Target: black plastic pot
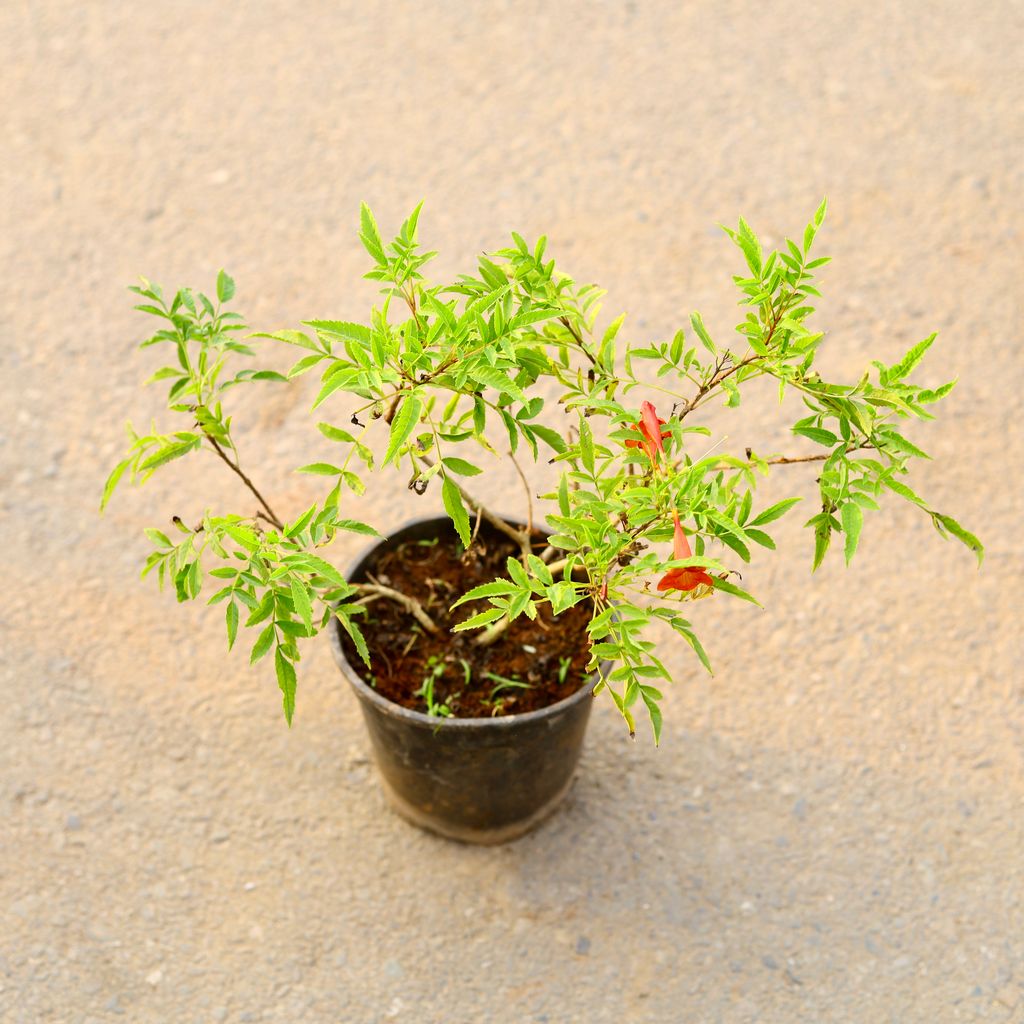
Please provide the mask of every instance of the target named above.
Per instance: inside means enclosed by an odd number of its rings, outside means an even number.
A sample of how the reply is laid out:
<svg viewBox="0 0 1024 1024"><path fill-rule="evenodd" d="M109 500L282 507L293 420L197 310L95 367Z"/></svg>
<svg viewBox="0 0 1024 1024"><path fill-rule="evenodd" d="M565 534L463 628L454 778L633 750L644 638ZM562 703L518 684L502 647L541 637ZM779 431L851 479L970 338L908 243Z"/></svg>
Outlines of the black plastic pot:
<svg viewBox="0 0 1024 1024"><path fill-rule="evenodd" d="M357 667L349 663L340 641L340 626L336 619L329 630L334 658L357 694L367 726L383 788L393 807L410 822L448 838L479 844L497 844L516 838L533 828L554 810L571 786L592 704L593 677L571 697L537 711L494 718L439 718L402 707L384 698L363 680ZM448 518L431 518L412 521L369 549L346 575L353 582L362 582L380 551L407 542L454 534Z"/></svg>

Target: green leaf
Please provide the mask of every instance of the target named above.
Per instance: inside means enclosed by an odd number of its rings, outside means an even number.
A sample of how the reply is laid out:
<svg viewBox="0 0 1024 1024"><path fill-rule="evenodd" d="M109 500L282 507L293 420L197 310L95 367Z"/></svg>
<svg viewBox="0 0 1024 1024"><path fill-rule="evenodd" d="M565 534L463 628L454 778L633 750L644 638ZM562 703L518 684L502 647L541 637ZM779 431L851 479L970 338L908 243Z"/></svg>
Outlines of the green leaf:
<svg viewBox="0 0 1024 1024"><path fill-rule="evenodd" d="M509 581L500 578L478 586L465 593L450 606L453 608L470 601L493 596L505 596L516 592L517 587Z"/></svg>
<svg viewBox="0 0 1024 1024"><path fill-rule="evenodd" d="M919 458L930 459L929 455L895 430L890 427L882 436L885 446L908 455Z"/></svg>
<svg viewBox="0 0 1024 1024"><path fill-rule="evenodd" d="M360 238L367 251L379 266L386 267L388 262L384 251L383 243L375 219L368 205L364 201L361 205L360 217L361 229Z"/></svg>
<svg viewBox="0 0 1024 1024"><path fill-rule="evenodd" d="M287 525L284 532L286 537L293 537L302 532L306 527L316 513L318 507L315 501L305 512L292 523Z"/></svg>
<svg viewBox="0 0 1024 1024"><path fill-rule="evenodd" d="M509 556L506 563L508 572L514 582L521 588L528 590L530 587L530 581L521 563L515 557Z"/></svg>
<svg viewBox="0 0 1024 1024"><path fill-rule="evenodd" d="M391 424L388 447L382 465L386 466L397 454L402 445L406 442L419 422L422 407L422 403L418 394L414 391L408 394L401 402L398 411Z"/></svg>
<svg viewBox="0 0 1024 1024"><path fill-rule="evenodd" d="M552 428L539 424L531 424L530 429L535 435L539 437L550 447L555 451L560 454L567 450L566 442L560 434Z"/></svg>
<svg viewBox="0 0 1024 1024"><path fill-rule="evenodd" d="M247 627L255 625L267 619L273 612L275 604L275 594L273 590L267 590L257 606L253 608L249 617L245 623Z"/></svg>
<svg viewBox="0 0 1024 1024"><path fill-rule="evenodd" d="M535 577L545 584L549 586L553 585L554 581L549 567L536 555L530 554L527 559L528 564Z"/></svg>
<svg viewBox="0 0 1024 1024"><path fill-rule="evenodd" d="M220 528L243 547L250 551L255 551L259 549L260 544L259 538L255 532L238 524L232 523L221 523Z"/></svg>
<svg viewBox="0 0 1024 1024"><path fill-rule="evenodd" d="M351 388L358 385L362 377L362 371L357 368L348 368L331 375L324 383L311 408L316 409L332 394L338 390Z"/></svg>
<svg viewBox="0 0 1024 1024"><path fill-rule="evenodd" d="M187 454L198 447L201 440L197 434L192 440L182 441L171 444L164 447L144 461L138 468L140 472L154 469Z"/></svg>
<svg viewBox="0 0 1024 1024"><path fill-rule="evenodd" d="M347 519L334 520L332 524L335 528L363 535L372 536L380 536L379 531L369 524L357 520Z"/></svg>
<svg viewBox="0 0 1024 1024"><path fill-rule="evenodd" d="M900 481L889 476L887 476L882 479L883 484L899 495L923 508L926 507L924 500L918 495L908 486Z"/></svg>
<svg viewBox="0 0 1024 1024"><path fill-rule="evenodd" d="M946 383L935 389L929 389L921 390L916 396L916 402L919 404L930 404L938 401L950 392L956 385L957 381L955 379Z"/></svg>
<svg viewBox="0 0 1024 1024"><path fill-rule="evenodd" d="M727 580L717 577L713 577L715 590L716 589L737 597L754 604L759 607L762 607L759 601L746 591Z"/></svg>
<svg viewBox="0 0 1024 1024"><path fill-rule="evenodd" d="M837 444L839 439L834 433L823 428L811 426L796 426L792 428L793 433L809 438L819 444L827 446L833 446Z"/></svg>
<svg viewBox="0 0 1024 1024"><path fill-rule="evenodd" d="M348 583L339 571L331 564L318 556L302 553L303 554L282 559L285 563L291 566L301 566L323 577L338 586L347 587Z"/></svg>
<svg viewBox="0 0 1024 1024"><path fill-rule="evenodd" d="M312 608L308 592L305 587L300 581L293 579L290 587L293 604L296 612L308 631L312 632Z"/></svg>
<svg viewBox="0 0 1024 1024"><path fill-rule="evenodd" d="M521 389L511 379L508 373L516 371L517 367L512 367L507 370L497 368L484 363L469 367L468 376L476 382L495 389L501 393L509 395L517 401L525 403L526 399Z"/></svg>
<svg viewBox="0 0 1024 1024"><path fill-rule="evenodd" d="M234 296L235 292L235 281L227 274L225 270L221 269L218 274L217 279L216 286L218 301L221 303L229 302Z"/></svg>
<svg viewBox="0 0 1024 1024"><path fill-rule="evenodd" d="M282 647L278 646L275 651L275 667L278 683L283 695L283 705L285 717L289 726L291 725L294 712L297 681L295 669L293 665L284 654Z"/></svg>
<svg viewBox="0 0 1024 1024"><path fill-rule="evenodd" d="M844 546L845 562L849 565L856 551L863 522L863 511L858 503L850 501L841 508L841 518L845 539Z"/></svg>
<svg viewBox="0 0 1024 1024"><path fill-rule="evenodd" d="M370 668L371 660L365 639L359 626L350 616L342 605L336 610L337 618L355 645L358 653L367 668Z"/></svg>
<svg viewBox="0 0 1024 1024"><path fill-rule="evenodd" d="M738 245L742 250L749 268L755 276L760 276L762 265L762 252L760 244L755 234L742 216L739 220L739 229L734 237Z"/></svg>
<svg viewBox="0 0 1024 1024"><path fill-rule="evenodd" d="M252 649L250 660L251 664L255 663L267 654L276 639L276 628L274 623L269 623L259 635Z"/></svg>
<svg viewBox="0 0 1024 1024"><path fill-rule="evenodd" d="M351 433L345 430L324 422L317 423L318 429L324 436L330 440L341 443L353 443L357 440Z"/></svg>
<svg viewBox="0 0 1024 1024"><path fill-rule="evenodd" d="M913 346L899 362L890 368L888 376L890 381L898 381L907 377L918 364L936 339L938 334L934 333Z"/></svg>
<svg viewBox="0 0 1024 1024"><path fill-rule="evenodd" d="M321 334L325 334L345 340L355 341L364 345L370 345L373 333L371 329L361 324L343 321L321 320L302 321L305 326L309 326Z"/></svg>
<svg viewBox="0 0 1024 1024"><path fill-rule="evenodd" d="M831 526L826 515L819 520L815 527L815 546L814 557L812 567L812 572L816 570L821 564L829 547L831 540Z"/></svg>
<svg viewBox="0 0 1024 1024"><path fill-rule="evenodd" d="M707 350L712 353L717 352L716 346L710 337L706 329L700 314L696 312L691 315L691 324L702 343Z"/></svg>
<svg viewBox="0 0 1024 1024"><path fill-rule="evenodd" d="M658 692L652 688L642 686L640 690L642 699L647 708L651 722L654 736L655 745L659 747L662 728L663 718L656 699L652 694Z"/></svg>
<svg viewBox="0 0 1024 1024"><path fill-rule="evenodd" d="M125 459L117 465L106 480L100 505L100 512L103 512L124 472L127 470L131 463L131 459Z"/></svg>
<svg viewBox="0 0 1024 1024"><path fill-rule="evenodd" d="M774 540L766 533L753 527L747 527L745 532L749 538L762 546L774 551L776 547Z"/></svg>
<svg viewBox="0 0 1024 1024"><path fill-rule="evenodd" d="M365 485L358 476L350 471L346 471L341 474L341 480L356 494L361 495L365 492Z"/></svg>
<svg viewBox="0 0 1024 1024"><path fill-rule="evenodd" d="M445 477L442 484L442 498L445 509L450 517L465 548L469 548L471 542L470 521L458 488L449 478Z"/></svg>
<svg viewBox="0 0 1024 1024"><path fill-rule="evenodd" d="M952 517L943 514L933 513L933 522L937 520L937 525L939 525L967 546L977 556L979 567L984 559L984 547L978 538L963 527Z"/></svg>
<svg viewBox="0 0 1024 1024"><path fill-rule="evenodd" d="M329 476L338 475L342 472L341 468L328 463L318 462L297 468L295 472Z"/></svg>
<svg viewBox="0 0 1024 1024"><path fill-rule="evenodd" d="M591 429L586 419L581 416L579 426L579 443L581 456L581 460L585 468L592 474L595 472L595 454L593 438Z"/></svg>
<svg viewBox="0 0 1024 1024"><path fill-rule="evenodd" d="M569 517L571 513L568 486L568 476L563 474L560 480L558 491L558 499L560 511L563 517Z"/></svg>
<svg viewBox="0 0 1024 1024"><path fill-rule="evenodd" d="M611 370L614 364L614 352L613 343L626 317L626 313L622 313L610 323L603 336L598 352L598 362Z"/></svg>
<svg viewBox="0 0 1024 1024"><path fill-rule="evenodd" d="M501 608L491 607L452 627L452 632L459 632L480 627L495 621L500 618L505 614Z"/></svg>
<svg viewBox="0 0 1024 1024"><path fill-rule="evenodd" d="M229 650L233 648L234 643L236 639L239 620L239 613L238 608L233 599L226 607L225 615L227 632L229 644Z"/></svg>
<svg viewBox="0 0 1024 1024"><path fill-rule="evenodd" d="M691 631L687 629L678 630L697 655L703 666L710 675L714 675L710 660L702 644L696 635Z"/></svg>
<svg viewBox="0 0 1024 1024"><path fill-rule="evenodd" d="M467 476L473 476L478 475L483 472L480 468L465 460L457 457L444 457L441 461L445 467L460 475Z"/></svg>

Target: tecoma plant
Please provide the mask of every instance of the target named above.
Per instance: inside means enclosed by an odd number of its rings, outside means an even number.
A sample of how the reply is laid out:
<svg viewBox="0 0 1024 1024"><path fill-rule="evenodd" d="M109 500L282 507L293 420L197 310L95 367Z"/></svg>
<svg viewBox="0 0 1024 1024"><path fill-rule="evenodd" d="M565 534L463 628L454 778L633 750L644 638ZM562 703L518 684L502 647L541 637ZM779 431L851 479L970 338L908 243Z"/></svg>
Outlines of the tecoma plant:
<svg viewBox="0 0 1024 1024"><path fill-rule="evenodd" d="M129 431L131 447L105 483L104 507L122 476L142 483L165 465L194 452L211 453L251 491L252 506L236 512L207 511L196 524L173 518L173 531L146 530L154 546L143 571L171 581L181 602L215 590L207 601L223 606L229 645L235 644L240 625L256 629L250 660L272 656L289 724L294 712L300 645L337 618L364 660L370 659L361 621L367 597L396 602L426 636L439 631L429 606L402 591L401 582L350 584L329 557L338 530L376 535L376 527L346 515L347 497L371 486L437 488L462 545L470 550L481 518L515 544L504 575L464 592L454 603L466 613L454 629L476 631L475 644L492 644L512 621L546 604L554 617L583 602L589 611L590 670L612 663L595 688L608 693L633 733L635 707L646 706L657 742L662 727L660 683L671 678L646 628L655 619L666 624L710 667L687 610L688 603L711 595L756 602L736 572L760 548L775 548L769 528L802 499L797 494L762 508L755 502L758 482L780 468L816 492L806 525L813 539L812 569L819 567L837 536L847 563L857 550L864 519L890 494L913 504L943 536L959 539L982 560L982 544L951 516L934 508L906 482L909 463L928 456L903 433L906 421L933 418L929 408L949 393L955 381L928 388L909 379L936 338L930 334L892 364L874 361L856 382L824 380L814 363L825 334L811 326L818 272L829 260L811 253L826 212L824 201L801 236L766 254L746 221L727 231L746 267L734 280L744 313L730 341L715 341L698 312L668 340L624 340L622 315L595 332L602 291L558 271L543 237L532 244L513 232L510 245L478 259L475 272L429 284L423 270L434 253L419 251L419 206L386 244L368 207L361 210L361 238L383 297L364 324L314 318L298 329L251 335L239 314L228 309L236 284L221 271L213 297L184 287L170 295L144 278L134 291L158 328L141 346L159 346L171 357L149 380L167 385L167 404L182 428L168 433ZM337 446L337 457L297 468L324 479L324 496L303 510L280 510L243 459L226 406L233 388L262 381L286 382L315 371L322 382L312 407L318 431ZM699 415L714 401L738 410L750 384L764 378L774 382L780 398L794 391L803 407L791 430L802 450L779 454L750 447L731 453L712 443ZM507 456L525 481L524 461L555 464L558 484L539 497L547 536L538 544L531 490L526 486L526 528L507 523L476 496L476 478ZM287 373L238 367L254 357L252 338L292 347L301 355ZM385 451L378 467L370 443L377 437Z"/></svg>

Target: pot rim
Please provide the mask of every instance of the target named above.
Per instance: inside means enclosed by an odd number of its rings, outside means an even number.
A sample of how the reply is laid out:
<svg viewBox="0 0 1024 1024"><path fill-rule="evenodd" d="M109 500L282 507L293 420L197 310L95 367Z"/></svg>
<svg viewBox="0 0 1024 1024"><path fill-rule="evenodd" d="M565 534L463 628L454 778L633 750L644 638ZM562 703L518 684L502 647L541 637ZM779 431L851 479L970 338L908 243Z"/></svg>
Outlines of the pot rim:
<svg viewBox="0 0 1024 1024"><path fill-rule="evenodd" d="M593 696L593 690L600 678L600 670L589 677L576 692L557 702L536 710L503 716L466 718L434 716L407 708L384 697L364 680L360 671L348 660L340 640L341 624L336 616L332 616L329 637L332 653L338 666L362 699L368 700L384 713L430 729L463 730L486 729L498 731L514 728L525 723L543 720ZM394 535L428 523L451 524L447 516L434 515L414 517L393 528L387 536L383 536L369 548L364 550L352 561L344 575L347 581L356 575L356 571L375 549L386 546ZM513 517L503 517L506 522L521 524Z"/></svg>

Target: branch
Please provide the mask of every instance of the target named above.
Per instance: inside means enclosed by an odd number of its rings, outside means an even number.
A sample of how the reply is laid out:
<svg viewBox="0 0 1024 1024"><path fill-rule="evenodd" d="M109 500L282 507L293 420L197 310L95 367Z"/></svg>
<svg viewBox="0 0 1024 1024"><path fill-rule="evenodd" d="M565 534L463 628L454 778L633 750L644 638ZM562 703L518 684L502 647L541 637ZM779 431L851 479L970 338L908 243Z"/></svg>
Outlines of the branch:
<svg viewBox="0 0 1024 1024"><path fill-rule="evenodd" d="M567 316L560 316L559 321L569 332L572 336L581 352L588 358L592 365L597 366L597 360L586 348L582 337Z"/></svg>
<svg viewBox="0 0 1024 1024"><path fill-rule="evenodd" d="M283 529L283 523L266 501L250 479L241 469L237 461L232 461L214 438L206 434L208 440L217 454L239 477L256 498L265 511L267 520L279 529Z"/></svg>
<svg viewBox="0 0 1024 1024"><path fill-rule="evenodd" d="M475 512L496 529L514 541L521 551L524 558L532 552L530 540L530 532L526 530L517 530L487 508L470 494L453 478L447 477L457 489L465 503ZM434 464L432 459L425 455L420 457L426 465L430 466Z"/></svg>
<svg viewBox="0 0 1024 1024"><path fill-rule="evenodd" d="M823 453L812 455L792 457L788 456L778 456L760 461L767 465L785 465L826 461L834 453L830 451ZM850 454L856 451L867 449L874 449L875 447L868 439L859 444L846 447L844 454ZM752 461L752 451L749 447L745 453L748 461Z"/></svg>
<svg viewBox="0 0 1024 1024"><path fill-rule="evenodd" d="M706 383L701 385L694 398L688 401L676 416L681 421L701 403L705 396L721 384L724 380L761 357L756 353L751 352L748 356L733 364L723 372L724 358L717 363L714 374ZM764 348L769 348L778 324L785 315L788 307L784 300L777 311L773 313L771 324L767 333L763 339ZM726 353L727 357L731 359L731 355Z"/></svg>
<svg viewBox="0 0 1024 1024"><path fill-rule="evenodd" d="M434 634L438 633L438 627L418 601L391 588L378 583L351 584L356 591L375 597L381 597L391 600L406 609L428 633Z"/></svg>
<svg viewBox="0 0 1024 1024"><path fill-rule="evenodd" d="M521 481L526 497L528 513L526 532L528 537L533 535L533 510L532 497L528 481L518 461L515 457L514 453L510 450L508 454Z"/></svg>
<svg viewBox="0 0 1024 1024"><path fill-rule="evenodd" d="M823 461L830 457L832 452L822 454L798 457L786 457L782 456L766 460L764 460L767 465L783 465Z"/></svg>

